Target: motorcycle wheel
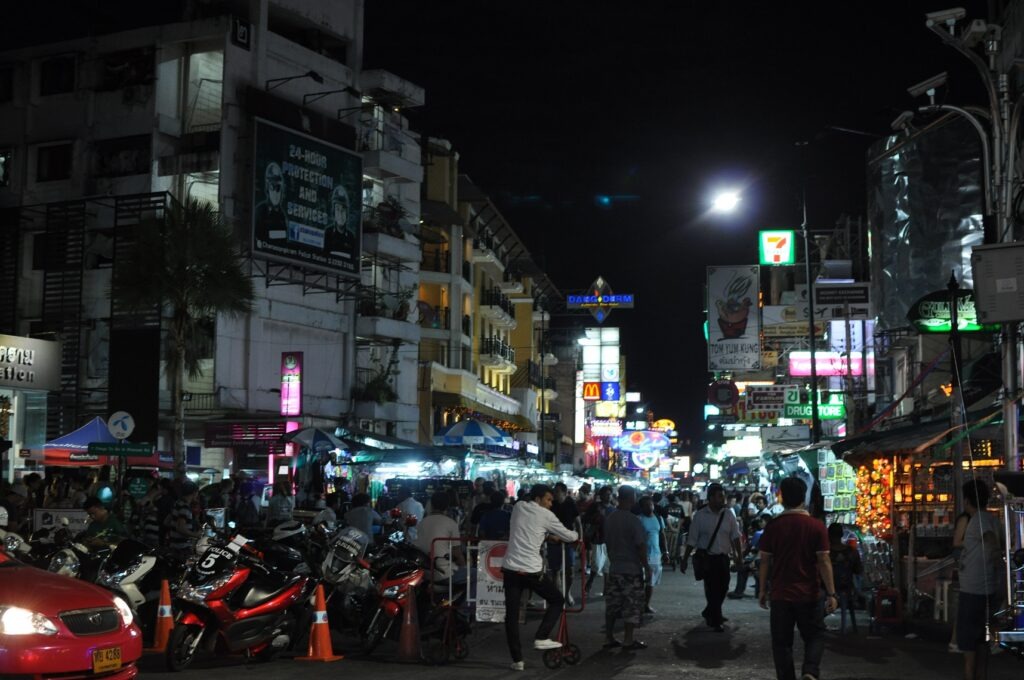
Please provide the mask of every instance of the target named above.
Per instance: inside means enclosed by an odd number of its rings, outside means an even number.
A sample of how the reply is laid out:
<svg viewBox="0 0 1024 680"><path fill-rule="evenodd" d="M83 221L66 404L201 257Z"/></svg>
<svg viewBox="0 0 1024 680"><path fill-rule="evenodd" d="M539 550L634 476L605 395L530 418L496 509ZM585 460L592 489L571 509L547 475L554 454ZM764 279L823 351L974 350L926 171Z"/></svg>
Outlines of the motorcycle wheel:
<svg viewBox="0 0 1024 680"><path fill-rule="evenodd" d="M196 625L187 625L179 624L174 627L169 637L166 654L166 665L169 670L175 672L183 671L190 665L194 658L204 629Z"/></svg>
<svg viewBox="0 0 1024 680"><path fill-rule="evenodd" d="M567 665L576 665L581 660L582 656L580 648L574 644L569 644L567 648L569 653L565 658L564 661Z"/></svg>
<svg viewBox="0 0 1024 680"><path fill-rule="evenodd" d="M387 628L387 617L381 612L377 612L366 631L361 643L362 652L367 655L371 654L379 644L386 632Z"/></svg>
<svg viewBox="0 0 1024 680"><path fill-rule="evenodd" d="M561 649L551 649L544 652L542 659L545 666L548 668L553 670L561 667L563 663Z"/></svg>

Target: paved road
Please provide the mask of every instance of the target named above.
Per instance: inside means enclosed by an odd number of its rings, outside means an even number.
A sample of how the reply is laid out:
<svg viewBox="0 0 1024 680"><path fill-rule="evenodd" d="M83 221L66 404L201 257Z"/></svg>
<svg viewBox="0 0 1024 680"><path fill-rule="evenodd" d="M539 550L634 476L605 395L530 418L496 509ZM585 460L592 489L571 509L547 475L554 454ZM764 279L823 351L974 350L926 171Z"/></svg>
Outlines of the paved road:
<svg viewBox="0 0 1024 680"><path fill-rule="evenodd" d="M400 663L394 659L396 643L385 641L372 658L351 655L342 661L326 664L279 660L268 664L248 663L238 657L200 658L180 678L216 676L217 680L239 678L289 679L301 675L304 679L335 678L341 673L383 680L407 680L411 672L420 680L465 680L494 677L524 680L541 677L563 680L646 680L668 675L713 680L773 679L767 613L759 609L753 598L726 602L727 632L715 634L703 626L699 613L703 606L702 588L690 576L667 571L663 585L656 590L653 605L658 611L636 635L650 645L647 650L631 653L602 651L603 601L598 597L588 602L584 612L570 617L570 639L582 649L583 657L579 665L553 670L545 669L539 652L527 651L525 672L517 673L507 669L510 661L501 625L476 624L470 640L471 648L468 659L441 667ZM895 635L869 639L864 620L859 635L830 633L823 665L823 680L930 680L962 677L962 656L948 652L944 643L922 638L909 639ZM994 657L989 680L1021 680L1024 676L1024 663L1005 652ZM142 662L143 676L164 674L162 658L148 657ZM530 640L540 613L532 613L523 633L523 640ZM830 627L838 624L838 618L829 618Z"/></svg>

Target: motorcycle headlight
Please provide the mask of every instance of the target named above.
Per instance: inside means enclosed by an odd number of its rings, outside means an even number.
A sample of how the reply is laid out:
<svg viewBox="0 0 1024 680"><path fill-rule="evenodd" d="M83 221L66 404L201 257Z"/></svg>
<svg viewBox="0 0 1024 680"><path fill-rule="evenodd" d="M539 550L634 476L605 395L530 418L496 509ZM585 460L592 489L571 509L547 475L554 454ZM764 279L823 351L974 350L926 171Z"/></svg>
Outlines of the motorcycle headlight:
<svg viewBox="0 0 1024 680"><path fill-rule="evenodd" d="M80 563L77 557L69 551L60 551L52 557L49 565L48 570L52 572L68 575L74 575L78 573L80 568Z"/></svg>
<svg viewBox="0 0 1024 680"><path fill-rule="evenodd" d="M0 635L30 635L34 634L51 636L58 632L56 626L44 615L25 609L17 607L0 608Z"/></svg>
<svg viewBox="0 0 1024 680"><path fill-rule="evenodd" d="M104 566L98 578L98 583L104 587L111 588L119 584L129 576L139 569L143 563L141 558L132 564L121 570L115 571L108 571Z"/></svg>
<svg viewBox="0 0 1024 680"><path fill-rule="evenodd" d="M185 600L198 604L203 604L209 594L224 586L230 579L232 575L229 574L217 579L193 586L185 582L179 591L178 596Z"/></svg>
<svg viewBox="0 0 1024 680"><path fill-rule="evenodd" d="M115 596L113 599L114 604L121 616L123 622L126 627L132 624L134 616L132 610L124 600L120 596Z"/></svg>
<svg viewBox="0 0 1024 680"><path fill-rule="evenodd" d="M390 598L395 599L399 597L400 591L399 586L391 586L382 591L382 596L386 598Z"/></svg>
<svg viewBox="0 0 1024 680"><path fill-rule="evenodd" d="M4 539L4 545L7 552L13 554L18 551L23 543L22 539L18 536L14 534L8 534Z"/></svg>

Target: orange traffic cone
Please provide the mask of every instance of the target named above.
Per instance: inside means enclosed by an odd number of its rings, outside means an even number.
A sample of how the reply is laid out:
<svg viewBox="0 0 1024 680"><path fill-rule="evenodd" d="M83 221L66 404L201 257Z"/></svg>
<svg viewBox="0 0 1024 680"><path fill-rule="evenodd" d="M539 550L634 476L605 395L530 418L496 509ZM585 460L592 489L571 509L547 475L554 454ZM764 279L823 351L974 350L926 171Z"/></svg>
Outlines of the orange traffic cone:
<svg viewBox="0 0 1024 680"><path fill-rule="evenodd" d="M315 607L314 616L309 635L310 639L307 656L295 658L299 661L315 661L330 662L339 660L345 657L333 654L324 593L322 585L318 585L315 594Z"/></svg>
<svg viewBox="0 0 1024 680"><path fill-rule="evenodd" d="M420 642L420 634L415 589L410 588L405 603L403 618L399 641L399 660L406 662L422 662L422 656Z"/></svg>
<svg viewBox="0 0 1024 680"><path fill-rule="evenodd" d="M157 615L154 629L153 646L145 651L158 652L164 652L166 648L174 624L168 580L164 579L162 583Z"/></svg>

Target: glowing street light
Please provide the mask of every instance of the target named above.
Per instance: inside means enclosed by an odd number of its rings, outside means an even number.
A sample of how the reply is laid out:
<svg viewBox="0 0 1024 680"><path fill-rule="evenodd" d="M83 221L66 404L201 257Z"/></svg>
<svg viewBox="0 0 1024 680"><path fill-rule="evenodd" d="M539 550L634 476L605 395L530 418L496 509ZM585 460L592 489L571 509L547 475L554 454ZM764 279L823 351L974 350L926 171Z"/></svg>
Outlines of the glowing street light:
<svg viewBox="0 0 1024 680"><path fill-rule="evenodd" d="M712 202L712 211L718 213L731 213L736 209L741 199L739 192L731 190L727 191L721 191L714 196Z"/></svg>

